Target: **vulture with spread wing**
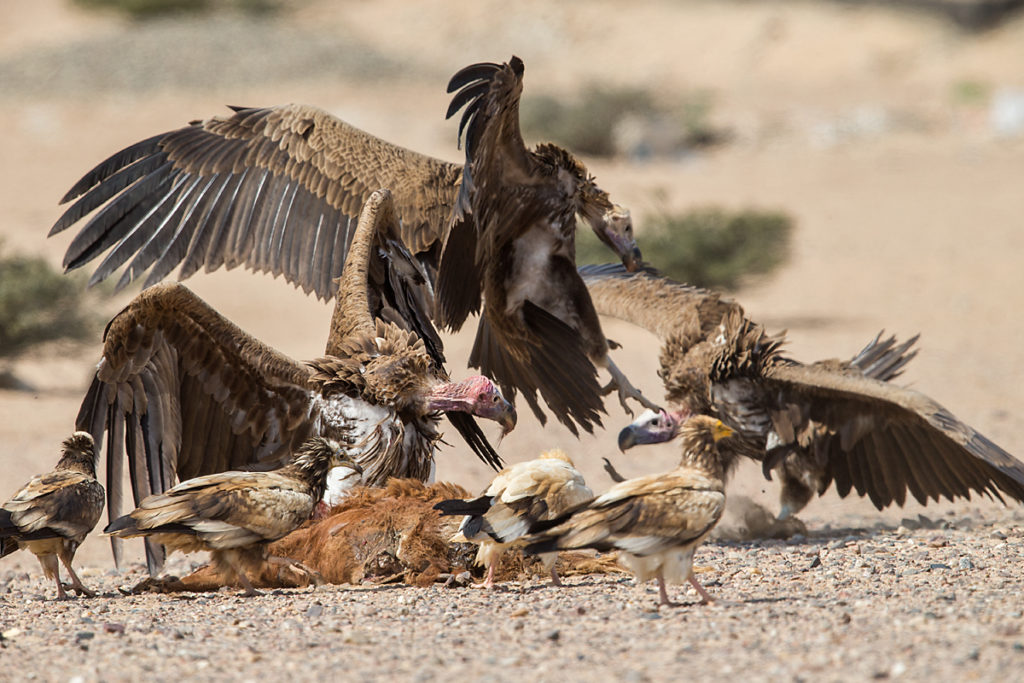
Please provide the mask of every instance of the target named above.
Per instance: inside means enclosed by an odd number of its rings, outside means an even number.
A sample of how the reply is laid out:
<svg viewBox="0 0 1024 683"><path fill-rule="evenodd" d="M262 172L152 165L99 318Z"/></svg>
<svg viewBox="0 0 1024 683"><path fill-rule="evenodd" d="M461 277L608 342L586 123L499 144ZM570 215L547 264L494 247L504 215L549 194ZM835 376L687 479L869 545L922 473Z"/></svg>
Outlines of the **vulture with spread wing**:
<svg viewBox="0 0 1024 683"><path fill-rule="evenodd" d="M65 269L76 269L106 253L89 282L100 282L125 265L118 288L146 274L146 287L162 280L180 265L177 277L181 281L203 267L208 271L239 266L276 275L326 300L335 295L333 282L341 273L361 207L377 187L392 190L403 242L415 256L433 286L443 244L449 258L440 311L444 324L457 329L469 313L479 308L481 275L487 276L486 297L502 297L487 305L490 323L484 326L471 363L509 388L521 389L537 412L537 389L563 422L591 427L603 405L591 360L609 368L622 391L637 395L607 358L607 344L573 267L575 214L580 212L598 236L632 269L640 260L628 211L613 204L568 152L547 144L527 152L518 133L518 102L523 62L513 57L511 65L475 64L457 73L450 87L467 86L454 96L448 115L467 105L467 162L464 166L435 159L381 140L313 107L293 104L267 108L236 108L232 116L207 119L136 143L101 162L68 190L61 203L74 202L50 229L51 236L91 216L70 243L64 258ZM512 264L493 263L496 252L517 249ZM544 278L542 293L530 281Z"/></svg>
<svg viewBox="0 0 1024 683"><path fill-rule="evenodd" d="M706 602L713 602L711 597L694 577L692 571L693 554L720 519L725 508L724 475L720 441L733 435L733 431L720 421L705 415L698 415L687 420L681 428L683 453L679 466L670 472L631 479L617 484L601 495L574 508L560 518L531 526L532 535L524 538L527 553L542 553L565 549L593 548L603 551L618 550L620 563L635 574L640 582L657 579L661 604L674 606L667 594L666 583L678 584L688 580Z"/></svg>
<svg viewBox="0 0 1024 683"><path fill-rule="evenodd" d="M96 452L93 439L88 433L77 432L62 442L62 454L54 470L34 477L0 508L0 558L24 547L37 556L46 577L56 582L58 599L66 600L67 594L60 579L58 559L64 565L72 582L72 590L79 594L94 597L95 593L86 588L72 568L73 558L79 546L98 521L102 513L105 492L95 476Z"/></svg>
<svg viewBox="0 0 1024 683"><path fill-rule="evenodd" d="M473 542L480 545L475 562L488 568L483 587L493 588L495 571L503 553L527 532L534 523L555 518L593 497L593 493L586 485L582 475L563 451L556 449L542 453L537 459L514 464L500 471L481 496L471 499L447 499L433 506L444 515L465 515L458 532L451 542ZM557 553L544 553L542 559L545 571L549 571L553 585L561 585L555 566Z"/></svg>
<svg viewBox="0 0 1024 683"><path fill-rule="evenodd" d="M617 387L623 407L628 396L651 408L657 407L636 390L608 357L609 345L575 263L575 233L579 214L601 238L608 233L608 221L629 221L609 200L580 161L558 146L543 143L531 151L525 147L519 128L519 104L524 66L515 56L508 64L475 64L457 73L449 84L449 91L457 91L448 112L449 117L464 107L459 132L467 156L451 228L442 253L437 282L438 320L450 329L459 329L469 314L484 306L469 364L496 379L507 393L520 390L542 424L546 420L537 400L538 392L559 420L576 434L578 426L590 432L603 408L602 395ZM598 383L595 365L607 369L613 380L603 391Z"/></svg>
<svg viewBox="0 0 1024 683"><path fill-rule="evenodd" d="M761 461L766 475L778 466L783 478L781 516L797 513L815 494L822 494L834 482L841 498L855 490L880 509L892 504L904 505L908 492L923 505L930 499L970 497L972 491L1003 500L1003 495L1024 502L1024 464L971 428L929 397L889 382L916 353L908 351L916 338L897 346L893 340L876 339L851 361L804 364L781 356L782 336L769 337L762 328L746 318L740 305L722 300L718 295L646 273L627 274L618 265L582 268L598 312L638 324L663 338L660 373L671 410L645 414L619 436L621 446L665 441L677 435L680 422L692 413L717 416L738 433L724 451L729 462L742 455Z"/></svg>
<svg viewBox="0 0 1024 683"><path fill-rule="evenodd" d="M388 191L374 192L362 212L343 275L337 282L338 294L325 357L305 363L291 359L242 331L181 285L166 283L146 289L109 323L105 334L103 355L78 417L78 427L93 434L98 443L106 432L108 501L111 520L120 512L123 463L127 459L136 504L147 495L163 492L181 480L232 469L268 469L282 465L307 437L320 435L337 440L363 469L361 483L380 486L391 476L427 479L432 472L439 414L443 410L480 458L496 469L500 461L471 416L498 420L506 432L515 425L515 411L491 381L479 375L453 384L443 369L440 342L416 296L423 272L399 240L397 219ZM151 549L150 571L158 570L159 558Z"/></svg>
<svg viewBox="0 0 1024 683"><path fill-rule="evenodd" d="M312 574L311 570L298 563L282 558L269 556L268 543L282 538L306 521L325 492L328 470L343 466L359 468L344 455L346 448L334 441L315 436L302 444L285 465L272 471L227 471L186 480L165 491L145 497L132 512L111 522L104 530L106 534L121 538L145 537L154 539L168 549L185 552L210 551L210 566L230 584L235 577L244 588L246 596L258 595L248 576L268 560Z"/></svg>

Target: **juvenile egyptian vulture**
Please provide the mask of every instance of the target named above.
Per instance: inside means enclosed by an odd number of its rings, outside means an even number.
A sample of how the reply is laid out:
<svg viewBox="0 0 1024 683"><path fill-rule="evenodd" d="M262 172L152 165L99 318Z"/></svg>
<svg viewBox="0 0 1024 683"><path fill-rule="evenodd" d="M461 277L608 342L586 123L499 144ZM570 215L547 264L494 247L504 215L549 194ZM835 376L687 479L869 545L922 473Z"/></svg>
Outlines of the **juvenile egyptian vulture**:
<svg viewBox="0 0 1024 683"><path fill-rule="evenodd" d="M509 396L519 390L542 424L546 419L537 398L538 393L558 419L574 433L600 423L604 394L617 388L622 406L630 412L625 398L634 398L650 409L657 407L638 392L610 359L608 342L575 263L576 216L581 216L601 238L607 238L609 221L622 221L631 238L627 215L621 215L581 162L564 149L548 143L527 150L520 132L519 110L524 64L515 56L506 64L475 64L455 74L447 87L456 92L447 115L464 109L458 132L467 153L460 191L439 266L437 285L438 322L455 331L484 304L469 364L496 380ZM597 380L597 367L607 369L612 381L602 389ZM637 265L639 254L625 261L630 269Z"/></svg>
<svg viewBox="0 0 1024 683"><path fill-rule="evenodd" d="M638 324L662 338L660 375L665 385L668 410L645 414L620 434L621 447L673 439L688 414L708 414L719 418L737 433L724 449L727 469L741 455L761 462L766 475L780 466L783 480L781 516L797 513L815 494L823 494L833 482L841 498L855 490L881 509L893 503L903 506L908 492L923 505L930 499L969 497L972 492L1024 502L1024 465L929 397L886 381L896 377L916 352L909 351L916 337L903 344L877 338L852 360L804 364L782 356L783 335L769 336L762 327L746 318L741 307L714 294L647 273L629 274L614 265L582 269L598 312Z"/></svg>
<svg viewBox="0 0 1024 683"><path fill-rule="evenodd" d="M473 542L479 545L475 563L488 568L483 587L493 588L495 571L505 550L514 546L533 524L558 517L574 507L593 498L593 493L586 485L582 475L563 451L556 449L542 453L537 459L513 464L499 472L481 496L473 499L452 499L443 501L433 506L444 515L465 515L458 532L451 542ZM557 586L561 585L555 566L557 552L541 554L545 572L550 572L552 583Z"/></svg>
<svg viewBox="0 0 1024 683"><path fill-rule="evenodd" d="M706 603L714 600L692 575L693 553L721 518L725 505L724 470L718 442L734 433L720 421L707 416L693 416L684 423L681 430L683 452L679 467L669 472L630 479L617 484L596 498L577 507L551 522L532 525L534 534L523 539L528 553L543 553L566 549L593 548L602 551L618 550L620 563L635 574L639 582L657 579L661 605L675 606L668 597L666 583L677 584L689 581Z"/></svg>
<svg viewBox="0 0 1024 683"><path fill-rule="evenodd" d="M56 582L58 599L63 600L68 597L60 578L58 559L65 567L72 581L72 590L81 595L94 597L95 593L87 589L74 571L72 564L76 550L101 517L104 500L104 489L95 477L96 453L92 437L88 433L77 432L62 442L61 456L54 470L34 477L0 508L0 558L23 548L36 555L46 577Z"/></svg>
<svg viewBox="0 0 1024 683"><path fill-rule="evenodd" d="M134 511L111 522L104 530L106 534L122 538L148 537L172 551L179 550L185 553L210 551L210 565L230 584L236 579L245 588L244 596L258 595L249 578L249 574L260 571L262 564L268 561L309 572L301 564L268 555L267 544L285 536L310 518L315 505L323 498L328 470L335 467L359 467L344 455L346 449L338 443L321 437L313 437L301 445L286 465L271 471L229 471L189 479L161 493L146 496Z"/></svg>
<svg viewBox="0 0 1024 683"><path fill-rule="evenodd" d="M443 411L480 458L497 470L501 462L474 421L473 416L499 421L506 432L515 425L515 411L491 381L479 375L451 383L442 365L441 343L415 293L421 271L397 238L398 225L388 191L373 193L361 216L345 270L337 284L339 291L324 358L300 363L270 347L235 326L182 285L165 283L146 289L110 322L105 334L103 355L78 417L78 426L107 444L107 483L110 520L120 515L122 472L127 459L136 506L147 495L163 492L184 479L235 469L270 469L285 464L302 442L314 434L337 440L364 472L332 486L326 503L335 503L338 489L356 484L381 485L391 476L428 480L433 470L440 415ZM149 547L150 572L159 571L160 555Z"/></svg>

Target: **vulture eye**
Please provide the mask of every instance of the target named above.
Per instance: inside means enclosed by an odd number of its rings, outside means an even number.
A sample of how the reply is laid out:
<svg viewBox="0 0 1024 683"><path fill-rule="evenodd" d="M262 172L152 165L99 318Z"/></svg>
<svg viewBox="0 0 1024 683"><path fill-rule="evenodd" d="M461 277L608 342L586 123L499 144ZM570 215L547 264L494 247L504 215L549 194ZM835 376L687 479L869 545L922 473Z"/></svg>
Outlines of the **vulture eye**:
<svg viewBox="0 0 1024 683"><path fill-rule="evenodd" d="M500 397L496 394L492 394L491 397L491 402L496 404L500 402Z"/></svg>

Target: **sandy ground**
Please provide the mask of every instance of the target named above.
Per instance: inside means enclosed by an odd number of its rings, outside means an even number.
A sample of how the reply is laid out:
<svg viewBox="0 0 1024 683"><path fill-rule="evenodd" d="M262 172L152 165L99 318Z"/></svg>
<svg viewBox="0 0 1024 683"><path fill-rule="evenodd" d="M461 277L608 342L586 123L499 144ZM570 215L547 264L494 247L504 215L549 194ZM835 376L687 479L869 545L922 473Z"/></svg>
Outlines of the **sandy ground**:
<svg viewBox="0 0 1024 683"><path fill-rule="evenodd" d="M44 239L65 190L93 164L129 143L235 104L313 103L387 139L456 161L454 124L443 121L446 77L467 62L520 55L527 64L526 91L571 94L585 82L606 79L670 93L705 87L715 92L716 118L737 133L733 144L704 156L644 163L591 161L590 168L617 201L632 208L642 239L645 212L710 204L782 208L798 220L794 255L782 270L735 293L753 319L789 332L791 354L804 360L851 355L882 328L904 337L921 332L921 350L904 381L932 396L1012 453L1023 453L1021 315L1024 139L995 136L987 102L958 96L969 86L988 94L1024 86L1024 20L976 37L916 15L804 3L638 2L626 13L620 3L434 3L414 15L401 3L306 3L276 24L222 19L141 27L51 0L0 6L0 235L9 250L43 254L58 265L71 236ZM53 604L33 557L5 557L0 580L0 630L21 629L0 644L0 660L45 678L254 677L264 670L308 679L341 668L354 677L461 675L589 679L609 674L641 680L690 673L701 679L752 671L757 678L976 677L996 680L1024 662L1017 636L1022 623L1019 510L978 500L876 512L868 501L828 494L802 513L813 535L791 544L711 544L698 554L727 604L652 614L652 594L602 578L560 593L533 584L489 597L470 591L325 589L309 595L285 592L243 603L229 594L197 598L147 597ZM0 392L1 496L54 463L58 442L70 432L90 369L98 357L99 342L71 354L40 351L14 368L37 392ZM197 275L187 284L239 325L297 358L321 353L331 308L268 278L239 271ZM525 413L500 450L512 462L557 445L572 453L595 490L608 486L599 459L606 454L628 477L670 467L677 454L672 446L618 455L613 435L629 418L609 403L608 431L578 440L558 425L542 428ZM655 338L610 320L605 334L625 345L615 360L644 391L660 397ZM77 555L87 577L109 593L128 578L113 576L106 543L93 535ZM439 477L479 489L488 471L455 445L439 456ZM750 466L730 488L774 509L776 490ZM835 543L835 576L802 573L807 555ZM895 527L921 513L957 528L896 533ZM472 339L465 333L447 341L451 369L457 377ZM241 668L218 661L217 652L243 652ZM873 547L870 572L849 548ZM977 552L981 571L960 568L960 557ZM106 622L126 624L126 634L104 632ZM948 537L949 548L929 546L937 533Z"/></svg>

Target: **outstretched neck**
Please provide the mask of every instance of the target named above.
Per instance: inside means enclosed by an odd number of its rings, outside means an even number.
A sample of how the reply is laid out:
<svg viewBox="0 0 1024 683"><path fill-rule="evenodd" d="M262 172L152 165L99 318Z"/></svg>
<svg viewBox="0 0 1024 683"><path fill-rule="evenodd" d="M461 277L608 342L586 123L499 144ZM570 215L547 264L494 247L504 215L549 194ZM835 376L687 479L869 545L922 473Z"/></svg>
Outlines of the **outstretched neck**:
<svg viewBox="0 0 1024 683"><path fill-rule="evenodd" d="M465 382L454 383L446 382L434 386L425 394L425 406L428 411L459 412L472 412L475 404L475 396L471 394Z"/></svg>

